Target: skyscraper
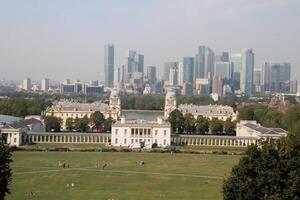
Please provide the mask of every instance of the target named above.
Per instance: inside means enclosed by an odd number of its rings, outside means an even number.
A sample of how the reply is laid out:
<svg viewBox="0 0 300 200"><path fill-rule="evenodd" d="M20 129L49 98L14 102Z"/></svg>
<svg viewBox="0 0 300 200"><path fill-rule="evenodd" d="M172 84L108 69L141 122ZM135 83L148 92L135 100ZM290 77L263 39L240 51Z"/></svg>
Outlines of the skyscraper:
<svg viewBox="0 0 300 200"><path fill-rule="evenodd" d="M198 51L198 52L195 56L194 75L194 80L198 78L210 78L213 76L214 72L214 53L209 47L203 46L199 46Z"/></svg>
<svg viewBox="0 0 300 200"><path fill-rule="evenodd" d="M184 82L184 67L182 62L181 61L178 65L178 74L177 72L178 77L177 79L178 81L178 85L183 86Z"/></svg>
<svg viewBox="0 0 300 200"><path fill-rule="evenodd" d="M48 92L49 88L49 79L45 78L46 79L41 80L41 90L45 92Z"/></svg>
<svg viewBox="0 0 300 200"><path fill-rule="evenodd" d="M251 96L253 92L253 80L254 62L254 54L252 49L243 49L242 52L242 59L240 83L241 89L242 92L249 96Z"/></svg>
<svg viewBox="0 0 300 200"><path fill-rule="evenodd" d="M221 77L222 79L231 80L232 76L232 68L230 62L218 61L219 62L215 62L215 65L214 74Z"/></svg>
<svg viewBox="0 0 300 200"><path fill-rule="evenodd" d="M184 57L183 60L183 75L184 79L183 77L184 82L188 83L192 85L193 85L194 81L193 83L194 75L194 58L192 57Z"/></svg>
<svg viewBox="0 0 300 200"><path fill-rule="evenodd" d="M145 71L147 71L146 75L148 82L152 85L154 85L156 82L156 67L154 66L147 66L147 70Z"/></svg>
<svg viewBox="0 0 300 200"><path fill-rule="evenodd" d="M218 75L216 75L213 77L212 86L212 93L218 94L218 96L222 96L223 94L223 82L222 78Z"/></svg>
<svg viewBox="0 0 300 200"><path fill-rule="evenodd" d="M32 90L31 89L31 79L29 78L25 78L23 81L22 85L22 89L28 91Z"/></svg>
<svg viewBox="0 0 300 200"><path fill-rule="evenodd" d="M135 81L141 82L143 81L144 69L144 55L139 54L138 55L136 51L130 50L128 51L128 55L126 59L125 72L124 74L125 78L125 82L128 83L133 80L130 79L135 79ZM140 80L137 80L138 79Z"/></svg>
<svg viewBox="0 0 300 200"><path fill-rule="evenodd" d="M241 53L237 53L235 54L230 54L230 63L233 71L232 74L232 83L234 90L239 90L240 88L240 77L242 61L242 55Z"/></svg>
<svg viewBox="0 0 300 200"><path fill-rule="evenodd" d="M178 67L178 62L165 62L164 65L164 81L167 82L169 81L169 76L170 78L169 72L170 74L170 68L174 68L177 69Z"/></svg>
<svg viewBox="0 0 300 200"><path fill-rule="evenodd" d="M108 87L113 87L114 79L114 45L105 45L104 50L104 64L105 82L105 86Z"/></svg>

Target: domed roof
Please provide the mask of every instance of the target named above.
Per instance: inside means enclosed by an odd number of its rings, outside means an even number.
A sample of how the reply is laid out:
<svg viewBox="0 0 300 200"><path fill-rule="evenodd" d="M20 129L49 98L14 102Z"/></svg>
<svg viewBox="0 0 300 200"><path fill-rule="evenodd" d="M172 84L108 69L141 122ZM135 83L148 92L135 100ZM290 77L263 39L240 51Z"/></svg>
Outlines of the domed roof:
<svg viewBox="0 0 300 200"><path fill-rule="evenodd" d="M119 92L118 91L114 89L114 90L111 91L110 97L118 97L119 96Z"/></svg>
<svg viewBox="0 0 300 200"><path fill-rule="evenodd" d="M166 95L166 98L175 98L176 95L174 91L168 91Z"/></svg>

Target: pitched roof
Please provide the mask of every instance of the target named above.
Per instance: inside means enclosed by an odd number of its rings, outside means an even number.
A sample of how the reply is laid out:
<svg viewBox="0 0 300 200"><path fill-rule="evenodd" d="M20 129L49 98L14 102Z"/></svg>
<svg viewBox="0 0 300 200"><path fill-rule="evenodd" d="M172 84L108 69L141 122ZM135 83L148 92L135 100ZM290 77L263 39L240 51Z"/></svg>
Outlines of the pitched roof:
<svg viewBox="0 0 300 200"><path fill-rule="evenodd" d="M41 123L41 121L34 118L30 118L30 119L23 120L18 122L15 122L10 124L6 124L3 128L6 129L17 129L27 127L27 126L32 124Z"/></svg>
<svg viewBox="0 0 300 200"><path fill-rule="evenodd" d="M243 125L258 132L262 134L278 134L278 135L283 133L287 133L286 131L280 128L267 128L262 126L258 124L251 123L247 123Z"/></svg>

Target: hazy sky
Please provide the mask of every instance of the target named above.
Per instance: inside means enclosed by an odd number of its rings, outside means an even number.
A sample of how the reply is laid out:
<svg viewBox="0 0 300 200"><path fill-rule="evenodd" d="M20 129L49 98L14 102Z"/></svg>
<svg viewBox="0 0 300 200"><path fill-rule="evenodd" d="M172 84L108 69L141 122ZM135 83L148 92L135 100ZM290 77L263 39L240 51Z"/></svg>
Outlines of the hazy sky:
<svg viewBox="0 0 300 200"><path fill-rule="evenodd" d="M127 50L132 49L145 55L145 65L156 65L161 72L165 61L181 60L185 56L194 56L199 45L207 45L217 53L223 51L238 52L243 48L253 48L255 55L255 67L263 61L280 62L292 62L292 78L300 78L300 0L282 0L252 0L121 0L0 0L0 79L22 79L27 76L36 79L47 77L53 80L62 80L66 78L86 80L96 79L102 80L104 70L103 65L104 44L111 43L115 44L115 62L117 67L124 63Z"/></svg>

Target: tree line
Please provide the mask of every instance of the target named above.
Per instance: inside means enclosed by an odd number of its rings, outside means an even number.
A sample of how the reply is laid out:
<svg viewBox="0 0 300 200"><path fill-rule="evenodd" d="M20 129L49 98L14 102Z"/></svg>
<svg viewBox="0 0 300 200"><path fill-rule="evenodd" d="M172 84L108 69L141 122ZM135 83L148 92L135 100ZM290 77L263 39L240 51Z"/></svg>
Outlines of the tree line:
<svg viewBox="0 0 300 200"><path fill-rule="evenodd" d="M96 111L88 118L86 114L83 118L67 118L66 120L65 127L67 131L88 132L88 131L99 132L111 132L111 128L112 124L116 121L114 119L110 117L106 119L102 113L98 111ZM61 118L53 116L45 116L44 120L47 133L52 131L56 132L60 132L62 127L63 120Z"/></svg>
<svg viewBox="0 0 300 200"><path fill-rule="evenodd" d="M200 115L195 119L193 115L189 113L188 113L184 115L177 109L176 109L171 112L169 117L168 120L170 122L171 126L171 132L173 133L184 134L206 134L227 135L236 135L235 126L236 128L236 123L234 120L233 122L231 118L228 118L224 121L217 118L212 118L211 120L207 118Z"/></svg>

